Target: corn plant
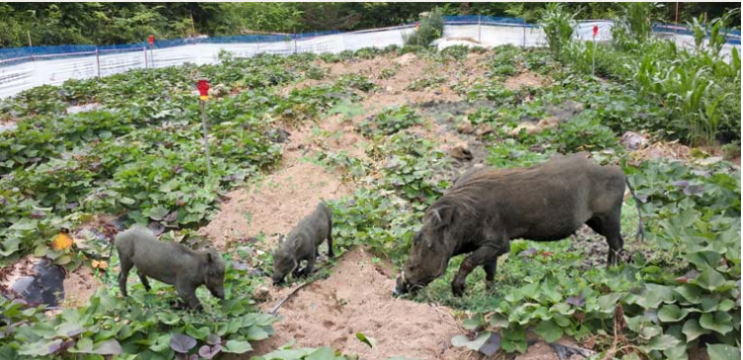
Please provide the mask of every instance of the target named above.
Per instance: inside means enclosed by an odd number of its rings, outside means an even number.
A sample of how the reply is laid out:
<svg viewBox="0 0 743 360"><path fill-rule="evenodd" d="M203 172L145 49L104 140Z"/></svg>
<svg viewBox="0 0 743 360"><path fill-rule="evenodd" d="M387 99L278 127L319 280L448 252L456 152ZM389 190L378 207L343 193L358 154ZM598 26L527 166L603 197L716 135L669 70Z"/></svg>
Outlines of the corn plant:
<svg viewBox="0 0 743 360"><path fill-rule="evenodd" d="M564 47L571 41L574 30L576 14L569 14L560 3L548 3L542 15L543 28L547 39L548 45L555 58L560 58Z"/></svg>

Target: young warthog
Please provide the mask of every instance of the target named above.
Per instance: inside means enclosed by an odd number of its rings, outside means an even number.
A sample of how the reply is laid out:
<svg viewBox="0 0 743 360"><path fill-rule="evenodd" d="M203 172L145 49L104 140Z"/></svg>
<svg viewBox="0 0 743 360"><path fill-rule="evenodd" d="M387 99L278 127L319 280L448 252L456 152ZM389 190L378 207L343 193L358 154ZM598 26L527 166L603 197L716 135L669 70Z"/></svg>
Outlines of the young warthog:
<svg viewBox="0 0 743 360"><path fill-rule="evenodd" d="M319 255L318 250L319 245L326 239L328 240L328 257L333 257L332 230L331 212L325 203L320 203L313 213L301 220L288 236L285 241L281 241L279 247L273 254L274 268L272 278L274 285L280 284L289 273L293 273L294 277L311 274L314 269L314 264L317 256ZM302 260L306 260L307 264L305 268L300 271L298 268Z"/></svg>
<svg viewBox="0 0 743 360"><path fill-rule="evenodd" d="M186 302L189 308L200 310L201 305L195 293L196 288L204 284L216 298L224 299L224 289L225 263L215 249L211 248L201 251L195 251L177 243L159 241L147 227L136 226L116 235L115 244L121 263L121 269L118 280L123 297L127 297L127 278L132 266L136 267L142 283L148 292L151 288L147 277L151 277L162 282L176 286L178 293Z"/></svg>
<svg viewBox="0 0 743 360"><path fill-rule="evenodd" d="M556 157L546 163L524 169L474 169L460 177L449 191L427 209L421 231L415 235L409 257L397 282L395 292L399 294L424 287L445 272L449 261L455 255L471 253L462 263L458 273L452 283L453 295L462 296L466 277L476 266L484 266L488 286L492 286L498 257L510 251L510 240L520 238L538 241L556 241L570 236L584 223L607 239L610 249L608 257L609 265L619 263L617 253L624 247L620 229L620 220L625 184L629 185L621 168L617 166L601 166L588 159L585 153Z"/></svg>

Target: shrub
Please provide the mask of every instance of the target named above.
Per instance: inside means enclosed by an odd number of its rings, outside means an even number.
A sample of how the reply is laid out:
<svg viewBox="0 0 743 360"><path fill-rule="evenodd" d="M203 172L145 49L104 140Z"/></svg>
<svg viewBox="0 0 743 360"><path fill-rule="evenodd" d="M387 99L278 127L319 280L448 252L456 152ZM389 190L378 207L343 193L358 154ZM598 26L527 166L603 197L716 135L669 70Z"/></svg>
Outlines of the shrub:
<svg viewBox="0 0 743 360"><path fill-rule="evenodd" d="M443 17L439 9L435 9L430 12L428 17L421 19L419 25L413 34L412 34L405 39L405 45L407 46L414 45L427 47L433 41L439 38L443 35L444 23Z"/></svg>
<svg viewBox="0 0 743 360"><path fill-rule="evenodd" d="M309 67L306 71L305 76L310 79L317 80L321 80L326 76L325 71L322 67L313 65Z"/></svg>

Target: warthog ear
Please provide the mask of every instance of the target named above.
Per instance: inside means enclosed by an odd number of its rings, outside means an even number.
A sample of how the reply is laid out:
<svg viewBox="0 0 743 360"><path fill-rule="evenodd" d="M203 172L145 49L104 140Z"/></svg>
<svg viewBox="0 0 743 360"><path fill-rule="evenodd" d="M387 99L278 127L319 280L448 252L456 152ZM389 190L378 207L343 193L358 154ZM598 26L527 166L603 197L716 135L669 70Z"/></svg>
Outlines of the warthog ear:
<svg viewBox="0 0 743 360"><path fill-rule="evenodd" d="M211 264L219 261L223 259L219 257L219 254L216 249L209 249L206 254L206 261Z"/></svg>
<svg viewBox="0 0 743 360"><path fill-rule="evenodd" d="M436 209L432 210L431 218L434 229L450 226L454 219L455 209L452 207L443 207Z"/></svg>

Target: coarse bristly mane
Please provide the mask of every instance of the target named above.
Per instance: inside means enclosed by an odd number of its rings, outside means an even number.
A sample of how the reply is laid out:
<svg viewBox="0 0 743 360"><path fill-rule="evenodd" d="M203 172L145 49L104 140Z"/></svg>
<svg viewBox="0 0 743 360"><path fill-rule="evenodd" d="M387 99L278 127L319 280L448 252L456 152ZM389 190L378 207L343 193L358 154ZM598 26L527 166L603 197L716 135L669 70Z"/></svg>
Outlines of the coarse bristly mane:
<svg viewBox="0 0 743 360"><path fill-rule="evenodd" d="M465 175L438 200L427 209L426 214L426 219L431 220L433 216L437 216L443 209L450 208L462 215L477 216L477 209L475 205L483 192L487 192L496 183L506 180L510 175L521 174L527 175L531 174L538 175L535 171L541 164L529 168L515 169L501 169L483 168Z"/></svg>

